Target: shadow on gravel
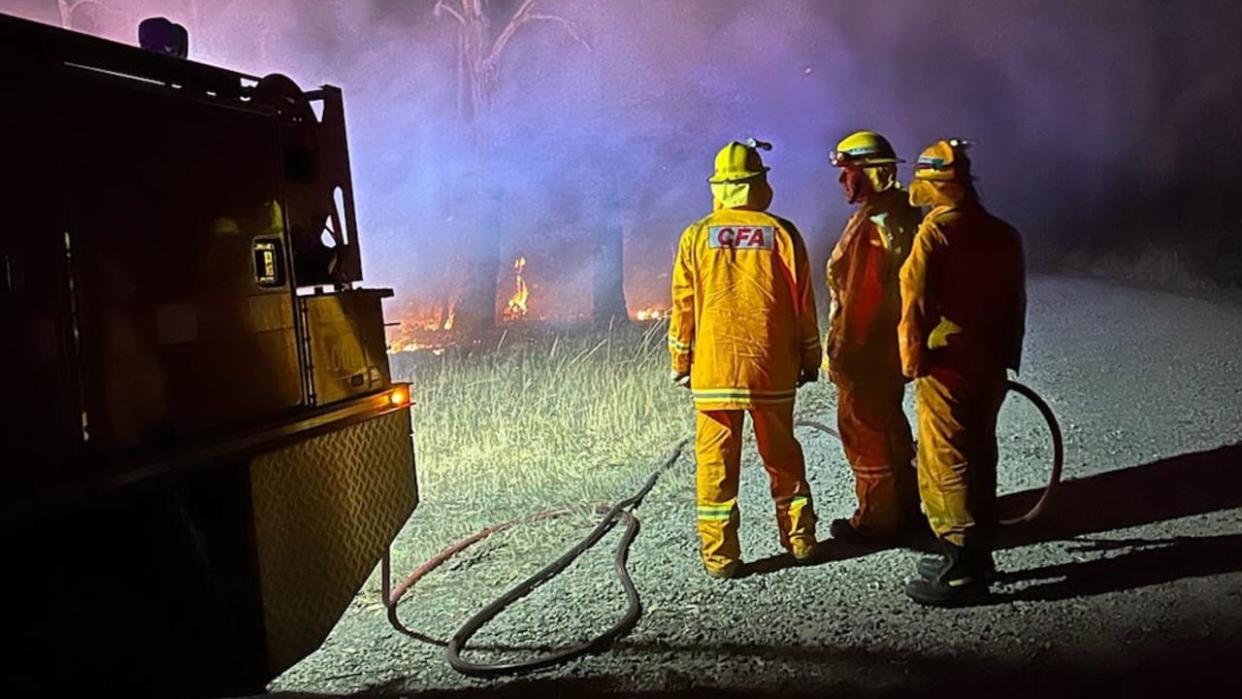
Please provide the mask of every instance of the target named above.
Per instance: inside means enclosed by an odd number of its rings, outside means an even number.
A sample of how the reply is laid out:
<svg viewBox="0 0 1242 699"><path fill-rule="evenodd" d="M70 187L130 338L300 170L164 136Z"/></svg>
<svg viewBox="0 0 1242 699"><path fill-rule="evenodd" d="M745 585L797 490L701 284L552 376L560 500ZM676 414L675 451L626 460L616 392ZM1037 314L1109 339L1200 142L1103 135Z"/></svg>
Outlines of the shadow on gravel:
<svg viewBox="0 0 1242 699"><path fill-rule="evenodd" d="M1096 539L1087 535L1242 507L1242 445L1232 445L1208 451L1182 455L1131 468L1117 470L1063 483L1054 494L1051 509L1034 523L1002 531L1000 545L1007 548L1045 541L1066 540L1082 543L1069 552L1098 552L1127 549L1122 555L1083 562L1072 562L1001 574L1000 582L1045 581L1014 593L994 595L987 604L1000 604L1015 600L1048 601L1134 589L1182 579L1242 571L1242 534L1158 539ZM1002 498L1001 510L1016 509L1015 502L1029 502L1039 495L1030 491Z"/></svg>
<svg viewBox="0 0 1242 699"><path fill-rule="evenodd" d="M799 699L814 697L979 696L1017 698L1128 696L1187 696L1193 693L1227 696L1242 685L1242 679L1235 670L1236 648L1242 637L1182 642L1171 648L1156 638L1126 648L1124 655L1110 649L1072 655L1053 655L1037 649L1023 659L1008 659L970 654L905 654L801 645L623 643L612 652L633 656L640 664L644 655L667 665L670 654L694 660L682 671L671 665L665 673L665 688L636 691L628 688L620 678L525 678L450 690L417 690L414 680L397 680L351 694L277 692L266 696L277 699L455 699L470 697L504 699L524 697L557 698L598 697L608 699L631 697L670 699L752 697ZM705 656L724 664L746 658L766 660L772 668L755 672L752 686L742 689L713 687L717 677L694 674L691 667L703 672Z"/></svg>
<svg viewBox="0 0 1242 699"><path fill-rule="evenodd" d="M1070 540L1086 535L1242 507L1242 443L1063 482L1054 494L1049 508L1034 522L1001 529L999 548L1010 548L1054 540ZM1082 594L1105 581L1087 582L1095 575L1123 575L1106 591L1139 587L1176 579L1242 569L1242 540L1229 537L1208 537L1201 539L1174 539L1127 543L1126 547L1143 549L1114 560L1112 567L1102 567L1107 561L1065 564L1007 576L1015 580L1069 577L1079 580L1063 593L1044 591L1058 596L1029 597L1028 591L1012 599L1058 599ZM838 542L830 539L820 543L820 551L812 565L820 565L867 555L882 549ZM747 563L740 577L763 575L796 565L792 557L783 554ZM1042 488L1004 495L999 500L999 512L1012 513L1029 509L1043 493ZM926 552L935 550L930 534L925 539L907 542L906 548ZM1145 572L1148 562L1168 567L1157 574ZM1125 578L1126 565L1133 566L1135 575ZM1142 579L1151 581L1130 583Z"/></svg>
<svg viewBox="0 0 1242 699"><path fill-rule="evenodd" d="M1131 549L1123 555L1086 562L1060 564L1001 574L1000 582L1036 581L1049 580L1012 594L998 594L993 597L999 603L1017 600L1036 601L1050 601L1140 588L1190 577L1200 577L1242 571L1242 534L1201 537L1177 537L1156 540L1138 539L1105 540L1097 539L1074 539L1085 545L1070 549L1071 552L1097 552L1121 549ZM1242 591L1238 591L1238 603L1242 605Z"/></svg>
<svg viewBox="0 0 1242 699"><path fill-rule="evenodd" d="M1053 494L1050 509L1032 523L1001 529L1000 546L1005 548L1080 536L1242 507L1242 443L1215 449L1178 456L1130 468L1116 470L1080 479L1063 482ZM1002 512L1015 511L1037 499L1040 491L1033 490L1002 497L999 505Z"/></svg>
<svg viewBox="0 0 1242 699"><path fill-rule="evenodd" d="M913 551L927 553L936 551L937 547L929 530L921 534L908 535L900 545L885 545L871 546L863 544L841 542L835 539L827 538L818 542L816 554L811 561L798 562L790 555L784 553L745 563L739 578L764 575L791 567L811 567L860 557L892 548L902 548Z"/></svg>
<svg viewBox="0 0 1242 699"><path fill-rule="evenodd" d="M882 549L841 543L828 539L817 543L817 553L812 561L799 563L789 554L780 554L749 562L745 562L738 578L744 578L768 574L788 568L797 567L811 567L868 555Z"/></svg>

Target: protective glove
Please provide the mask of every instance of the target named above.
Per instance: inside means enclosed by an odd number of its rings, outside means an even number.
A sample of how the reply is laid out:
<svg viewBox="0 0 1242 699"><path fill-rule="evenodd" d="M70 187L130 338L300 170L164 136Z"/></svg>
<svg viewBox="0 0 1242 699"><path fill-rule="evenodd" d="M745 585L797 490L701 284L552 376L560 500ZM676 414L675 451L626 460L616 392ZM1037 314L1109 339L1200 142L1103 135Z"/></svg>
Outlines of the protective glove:
<svg viewBox="0 0 1242 699"><path fill-rule="evenodd" d="M799 375L797 381L797 387L801 387L808 383L816 382L818 381L819 373L818 369L812 369L808 370L804 369L799 371Z"/></svg>
<svg viewBox="0 0 1242 699"><path fill-rule="evenodd" d="M690 372L684 372L672 371L670 374L670 380L677 386L688 389L690 388Z"/></svg>

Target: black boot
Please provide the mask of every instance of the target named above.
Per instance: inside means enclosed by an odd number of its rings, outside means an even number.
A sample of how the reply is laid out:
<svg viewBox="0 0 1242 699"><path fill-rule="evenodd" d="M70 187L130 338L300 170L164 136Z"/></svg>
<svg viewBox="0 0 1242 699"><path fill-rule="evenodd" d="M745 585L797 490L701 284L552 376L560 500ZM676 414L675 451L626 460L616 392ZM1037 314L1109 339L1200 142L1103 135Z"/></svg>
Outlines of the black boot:
<svg viewBox="0 0 1242 699"><path fill-rule="evenodd" d="M871 538L865 535L854 527L850 519L842 518L835 519L830 523L829 530L830 537L835 540L854 545L865 546L871 544Z"/></svg>
<svg viewBox="0 0 1242 699"><path fill-rule="evenodd" d="M919 579L930 581L937 576L947 563L946 557L942 554L934 554L922 557L917 561L916 568L917 574Z"/></svg>
<svg viewBox="0 0 1242 699"><path fill-rule="evenodd" d="M919 524L908 524L893 532L877 533L866 528L856 528L850 519L834 519L830 524L829 531L831 538L851 545L872 548L887 548L900 546L917 539L921 530ZM924 524L921 529L926 529Z"/></svg>
<svg viewBox="0 0 1242 699"><path fill-rule="evenodd" d="M946 563L946 558L944 554L933 554L919 559L916 567L919 578L930 581L937 576ZM984 557L985 578L989 583L994 581L996 576L994 558L989 554Z"/></svg>
<svg viewBox="0 0 1242 699"><path fill-rule="evenodd" d="M919 604L943 607L959 606L974 603L986 598L994 565L990 564L992 554L986 550L981 551L971 547L959 547L941 539L945 554L941 557L929 557L930 563L919 562L919 577L907 583L905 590L906 595ZM924 576L925 571L932 575Z"/></svg>

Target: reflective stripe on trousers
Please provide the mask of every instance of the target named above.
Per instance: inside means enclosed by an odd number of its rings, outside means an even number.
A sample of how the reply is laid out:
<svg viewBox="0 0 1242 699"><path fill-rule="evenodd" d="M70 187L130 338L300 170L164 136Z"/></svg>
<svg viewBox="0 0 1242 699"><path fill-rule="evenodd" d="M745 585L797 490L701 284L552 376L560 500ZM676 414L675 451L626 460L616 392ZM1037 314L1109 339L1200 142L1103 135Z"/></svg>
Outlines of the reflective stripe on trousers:
<svg viewBox="0 0 1242 699"><path fill-rule="evenodd" d="M737 503L743 423L746 410L721 410L696 412L696 479L698 524L703 562L708 568L719 569L741 559L737 532L740 519ZM814 545L815 517L810 491L806 481L802 450L793 433L793 405L749 410L754 427L758 449L769 477L770 488L776 507L778 529L782 545L788 550Z"/></svg>
<svg viewBox="0 0 1242 699"><path fill-rule="evenodd" d="M851 520L853 527L875 534L887 534L895 531L912 518L918 518L918 494L916 473L911 464L914 454L910 426L902 406L904 383L899 375L863 377L858 381L842 380L838 383L837 425L846 457L854 474L857 508Z"/></svg>

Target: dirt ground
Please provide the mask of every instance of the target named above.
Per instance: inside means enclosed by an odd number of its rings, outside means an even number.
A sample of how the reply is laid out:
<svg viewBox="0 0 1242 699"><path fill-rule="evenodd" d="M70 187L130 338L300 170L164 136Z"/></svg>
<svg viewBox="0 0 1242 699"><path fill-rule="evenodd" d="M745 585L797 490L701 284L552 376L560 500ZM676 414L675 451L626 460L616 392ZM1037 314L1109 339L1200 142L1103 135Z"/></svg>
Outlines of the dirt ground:
<svg viewBox="0 0 1242 699"><path fill-rule="evenodd" d="M770 500L753 449L744 456L742 548L755 573L727 583L706 578L696 558L691 460L683 457L637 511L643 527L630 555L630 566L646 610L636 629L612 649L549 671L516 679L474 680L451 671L440 647L415 641L387 625L374 575L321 649L277 679L270 690L280 697L635 696L888 696L892 695L1103 696L1211 690L1235 693L1242 685L1242 314L1239 307L1080 280L1032 279L1023 381L1038 391L1055 409L1066 437L1066 479L1048 513L1036 523L1006 530L997 558L1001 576L989 603L952 612L911 605L899 591L918 554L903 550L868 552L831 545L829 560L813 567L789 568L779 559ZM400 618L411 628L444 639L473 611L551 559L588 530L586 515L555 520L498 536L462 555L415 588L401 605ZM472 659L510 658L583 639L608 626L623 610L624 597L610 570L614 533L560 577L498 618L473 643L520 650L474 652ZM455 539L514 514L567 503L559 474L547 474L549 497L476 487L471 498L451 498L453 482L476 481L477 471L453 472L450 458L431 469L435 484L393 546L397 570L404 573ZM1004 408L1000 429L1003 506L1012 511L1029 504L1048 471L1048 436L1035 410L1013 399ZM802 435L824 536L828 519L848 514L853 493L838 443L810 430ZM641 483L669 442L660 431L645 454L585 472L602 485L583 491L602 499L619 499ZM833 421L833 389L821 383L799 394L799 416ZM502 445L513 457L496 469L531 469L520 445ZM522 394L503 397L520 406Z"/></svg>

